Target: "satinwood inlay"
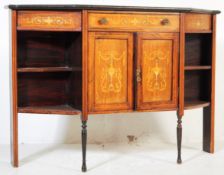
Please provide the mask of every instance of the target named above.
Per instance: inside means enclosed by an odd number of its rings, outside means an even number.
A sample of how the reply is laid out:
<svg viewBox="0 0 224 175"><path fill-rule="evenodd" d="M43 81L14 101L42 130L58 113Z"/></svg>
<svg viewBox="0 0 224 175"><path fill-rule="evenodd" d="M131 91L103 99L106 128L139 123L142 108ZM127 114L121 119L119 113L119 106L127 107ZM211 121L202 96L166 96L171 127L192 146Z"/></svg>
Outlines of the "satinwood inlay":
<svg viewBox="0 0 224 175"><path fill-rule="evenodd" d="M143 81L145 80L146 85L145 83L144 89L150 93L149 99L147 99L151 101L170 100L171 96L171 79L172 67L171 63L172 59L172 42L168 41L158 40L152 40L150 41L143 41L143 60L144 66Z"/></svg>
<svg viewBox="0 0 224 175"><path fill-rule="evenodd" d="M108 64L108 68L103 67L102 69L101 80L101 84L102 92L106 93L111 92L119 93L121 91L122 85L122 72L121 68L118 67L117 69L115 66L117 64L115 63L120 61L125 63L125 58L126 52L120 53L113 51L107 51L103 52L99 52L100 61L105 62L103 63Z"/></svg>
<svg viewBox="0 0 224 175"><path fill-rule="evenodd" d="M18 14L18 24L17 28L20 30L69 30L73 31L80 30L81 30L81 13L77 12L62 12L44 11L20 11Z"/></svg>

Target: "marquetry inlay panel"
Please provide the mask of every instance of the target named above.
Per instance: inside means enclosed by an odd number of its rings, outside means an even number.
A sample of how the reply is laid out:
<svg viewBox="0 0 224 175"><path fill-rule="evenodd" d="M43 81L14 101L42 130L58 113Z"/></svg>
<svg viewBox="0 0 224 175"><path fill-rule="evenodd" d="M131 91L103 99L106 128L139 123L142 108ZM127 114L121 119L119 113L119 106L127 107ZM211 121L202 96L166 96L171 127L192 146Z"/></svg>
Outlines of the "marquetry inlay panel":
<svg viewBox="0 0 224 175"><path fill-rule="evenodd" d="M167 101L171 100L171 95L172 73L172 40L144 40L143 43L142 48L143 52L142 59L142 74L143 92L144 96L143 97L143 101L145 102L162 101Z"/></svg>
<svg viewBox="0 0 224 175"><path fill-rule="evenodd" d="M20 30L48 30L52 31L53 30L57 31L58 30L62 30L68 31L66 30L73 31L80 31L81 29L81 13L79 12L64 12L44 11L19 11L18 14L18 21L17 28Z"/></svg>
<svg viewBox="0 0 224 175"><path fill-rule="evenodd" d="M211 15L207 14L186 14L185 17L185 30L188 32L207 31L211 31L211 25L212 27L211 20Z"/></svg>
<svg viewBox="0 0 224 175"><path fill-rule="evenodd" d="M140 71L140 79L137 80L137 109L148 109L165 108L163 109L175 108L177 104L177 74L178 44L178 34L164 33L140 33L137 37L137 42L138 44L137 49L137 70Z"/></svg>
<svg viewBox="0 0 224 175"><path fill-rule="evenodd" d="M137 30L160 31L167 31L165 32L174 31L179 31L179 15L175 14L157 14L137 13L136 14L132 13L131 14L127 13L101 13L91 12L93 13L89 13L88 19L89 23L89 28L94 29L99 29L128 30Z"/></svg>
<svg viewBox="0 0 224 175"><path fill-rule="evenodd" d="M133 43L131 43L132 38L132 34L107 34L98 32L100 33L90 33L90 46L89 54L90 52L89 61L89 95L88 93L92 109L113 110L118 108L121 109L125 109L129 108L130 103L130 99L129 95L131 90L132 85L128 85L132 78L130 73L132 62L131 58L132 52L131 48Z"/></svg>
<svg viewBox="0 0 224 175"><path fill-rule="evenodd" d="M103 51L101 50L97 53L98 57L95 61L96 65L99 65L102 69L101 75L98 78L99 84L99 88L95 88L98 89L104 93L109 93L111 92L119 94L122 90L123 89L122 82L123 81L122 77L127 77L126 73L127 55L127 50L126 45L127 44L107 39L109 40L106 40L98 41L96 48L100 48L106 44L111 44L112 49L107 48ZM100 97L101 93L96 93L96 101L101 99ZM115 46L121 46L120 49L125 51L120 51L116 50ZM116 101L117 100L113 101L116 102Z"/></svg>

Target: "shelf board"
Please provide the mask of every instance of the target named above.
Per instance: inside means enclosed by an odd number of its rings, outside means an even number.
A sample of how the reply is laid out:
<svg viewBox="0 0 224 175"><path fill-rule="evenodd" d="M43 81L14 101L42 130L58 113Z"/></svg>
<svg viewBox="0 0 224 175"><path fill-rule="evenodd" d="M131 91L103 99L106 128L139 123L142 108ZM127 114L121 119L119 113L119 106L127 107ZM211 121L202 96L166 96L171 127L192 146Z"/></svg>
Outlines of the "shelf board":
<svg viewBox="0 0 224 175"><path fill-rule="evenodd" d="M81 71L82 69L78 67L70 67L64 66L66 67L33 67L19 68L18 67L17 72L68 72L77 71Z"/></svg>
<svg viewBox="0 0 224 175"><path fill-rule="evenodd" d="M211 66L185 66L184 69L187 70L210 70L211 68Z"/></svg>
<svg viewBox="0 0 224 175"><path fill-rule="evenodd" d="M184 104L184 108L185 110L199 108L206 107L210 105L210 102L206 101L192 100L193 101L188 100L190 101L185 101Z"/></svg>
<svg viewBox="0 0 224 175"><path fill-rule="evenodd" d="M195 31L197 30L193 30L191 31L187 31L184 33L189 34L194 34L194 33L199 34L202 33L200 34L207 33L212 33L212 30L199 30Z"/></svg>
<svg viewBox="0 0 224 175"><path fill-rule="evenodd" d="M46 114L54 114L71 115L76 115L81 114L81 111L74 108L68 105L58 105L56 106L43 106L33 107L35 106L29 107L18 107L18 112L21 113L29 113Z"/></svg>

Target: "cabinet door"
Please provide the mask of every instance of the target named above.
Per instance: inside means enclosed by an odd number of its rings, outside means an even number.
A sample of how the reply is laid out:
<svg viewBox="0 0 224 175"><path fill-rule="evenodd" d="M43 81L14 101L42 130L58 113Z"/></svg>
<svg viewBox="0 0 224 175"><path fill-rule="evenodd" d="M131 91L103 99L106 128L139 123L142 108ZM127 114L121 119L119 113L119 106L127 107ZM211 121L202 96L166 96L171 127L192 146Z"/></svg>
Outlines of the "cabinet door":
<svg viewBox="0 0 224 175"><path fill-rule="evenodd" d="M137 63L136 67L137 95L137 109L155 110L159 109L162 110L162 109L166 110L173 109L177 107L177 75L178 69L177 65L178 57L178 34L170 33L139 33L137 38Z"/></svg>
<svg viewBox="0 0 224 175"><path fill-rule="evenodd" d="M89 32L88 59L88 106L89 112L99 112L106 111L127 110L132 109L133 105L133 91L132 87L133 73L133 35L130 33L104 32Z"/></svg>

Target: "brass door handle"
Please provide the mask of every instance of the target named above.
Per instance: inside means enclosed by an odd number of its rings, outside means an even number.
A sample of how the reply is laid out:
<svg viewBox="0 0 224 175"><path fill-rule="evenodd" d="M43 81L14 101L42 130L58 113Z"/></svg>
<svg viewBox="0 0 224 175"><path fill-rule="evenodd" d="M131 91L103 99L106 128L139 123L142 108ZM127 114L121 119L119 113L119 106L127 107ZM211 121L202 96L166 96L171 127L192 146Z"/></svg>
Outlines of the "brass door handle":
<svg viewBox="0 0 224 175"><path fill-rule="evenodd" d="M138 68L136 70L136 81L139 82L142 80L141 75L141 70L142 69Z"/></svg>
<svg viewBox="0 0 224 175"><path fill-rule="evenodd" d="M98 22L100 23L98 24L107 24L108 22L109 21L105 18L101 18Z"/></svg>
<svg viewBox="0 0 224 175"><path fill-rule="evenodd" d="M170 23L169 19L166 18L162 20L161 23L163 25L168 25Z"/></svg>

